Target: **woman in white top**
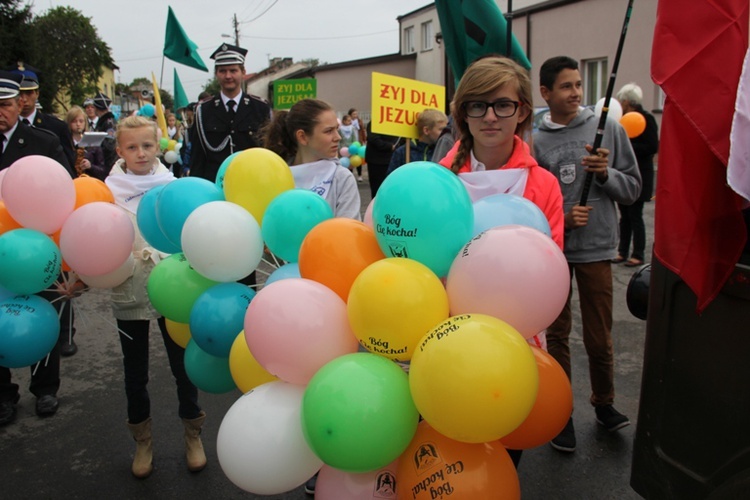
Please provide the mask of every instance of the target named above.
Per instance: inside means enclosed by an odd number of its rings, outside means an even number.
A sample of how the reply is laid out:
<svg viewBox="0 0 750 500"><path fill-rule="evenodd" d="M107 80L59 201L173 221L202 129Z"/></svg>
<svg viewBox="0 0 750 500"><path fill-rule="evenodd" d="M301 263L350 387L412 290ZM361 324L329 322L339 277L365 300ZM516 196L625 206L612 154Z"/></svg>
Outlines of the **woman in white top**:
<svg viewBox="0 0 750 500"><path fill-rule="evenodd" d="M264 146L283 157L290 166L297 188L312 190L322 196L330 204L335 217L343 217L361 220L360 211L361 202L357 183L352 173L340 164L337 157L341 137L338 130L339 126L336 113L330 105L322 101L314 99L304 99L294 104L290 110L275 112L273 119L265 129Z"/></svg>

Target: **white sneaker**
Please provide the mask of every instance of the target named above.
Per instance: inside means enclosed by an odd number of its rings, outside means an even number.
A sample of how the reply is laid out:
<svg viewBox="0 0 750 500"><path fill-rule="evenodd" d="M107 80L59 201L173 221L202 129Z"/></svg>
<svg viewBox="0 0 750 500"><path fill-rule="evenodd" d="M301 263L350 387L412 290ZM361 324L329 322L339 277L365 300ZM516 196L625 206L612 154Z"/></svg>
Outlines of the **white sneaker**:
<svg viewBox="0 0 750 500"><path fill-rule="evenodd" d="M358 178L358 182L363 182L363 180L362 176L359 176Z"/></svg>

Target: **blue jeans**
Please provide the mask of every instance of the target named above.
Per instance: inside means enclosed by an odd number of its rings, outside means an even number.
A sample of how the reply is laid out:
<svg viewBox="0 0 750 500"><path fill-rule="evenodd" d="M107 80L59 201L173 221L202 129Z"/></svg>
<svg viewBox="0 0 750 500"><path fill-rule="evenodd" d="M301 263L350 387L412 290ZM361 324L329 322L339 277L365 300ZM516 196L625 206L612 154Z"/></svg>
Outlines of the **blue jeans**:
<svg viewBox="0 0 750 500"><path fill-rule="evenodd" d="M150 400L147 388L149 356L149 338L150 320L121 320L117 319L117 326L121 331L119 335L123 356L128 418L129 423L138 424L150 417ZM184 349L174 342L167 332L164 317L159 317L158 323L166 349L172 373L175 378L179 403L178 415L184 419L193 419L198 417L201 410L198 404L198 391L187 376L184 365ZM127 338L122 332L133 339Z"/></svg>

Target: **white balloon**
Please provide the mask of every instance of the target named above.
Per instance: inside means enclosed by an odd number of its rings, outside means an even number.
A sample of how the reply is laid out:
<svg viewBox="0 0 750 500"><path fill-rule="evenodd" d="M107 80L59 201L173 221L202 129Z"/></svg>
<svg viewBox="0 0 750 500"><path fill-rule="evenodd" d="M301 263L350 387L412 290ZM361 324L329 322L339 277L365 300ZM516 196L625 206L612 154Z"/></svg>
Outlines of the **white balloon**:
<svg viewBox="0 0 750 500"><path fill-rule="evenodd" d="M165 161L169 164L173 164L178 161L179 157L178 153L176 151L170 150L165 153L164 156Z"/></svg>
<svg viewBox="0 0 750 500"><path fill-rule="evenodd" d="M128 278L134 274L135 263L132 252L120 267L108 274L96 276L89 276L78 273L79 278L90 287L95 288L113 288L123 283Z"/></svg>
<svg viewBox="0 0 750 500"><path fill-rule="evenodd" d="M263 243L260 227L253 216L241 206L227 201L215 201L201 205L192 212L186 220L181 233L181 241L183 252L193 268L200 274L209 279L220 282L230 282L240 280L256 269L262 259Z"/></svg>
<svg viewBox="0 0 750 500"><path fill-rule="evenodd" d="M292 490L302 484L320 469L323 463L313 452L307 444L302 431L300 411L305 387L278 381L262 384L239 398L227 412L222 421L217 438L217 453L220 465L228 479L241 489L259 495L276 495Z"/></svg>
<svg viewBox="0 0 750 500"><path fill-rule="evenodd" d="M614 119L614 120L619 122L623 114L623 111L620 103L615 98L611 98L609 103L608 118ZM601 98L595 105L595 114L598 119L600 117L603 109L605 98Z"/></svg>
<svg viewBox="0 0 750 500"><path fill-rule="evenodd" d="M182 142L178 142L175 146L174 148L174 152L178 154L179 154L181 149L183 145L183 143Z"/></svg>

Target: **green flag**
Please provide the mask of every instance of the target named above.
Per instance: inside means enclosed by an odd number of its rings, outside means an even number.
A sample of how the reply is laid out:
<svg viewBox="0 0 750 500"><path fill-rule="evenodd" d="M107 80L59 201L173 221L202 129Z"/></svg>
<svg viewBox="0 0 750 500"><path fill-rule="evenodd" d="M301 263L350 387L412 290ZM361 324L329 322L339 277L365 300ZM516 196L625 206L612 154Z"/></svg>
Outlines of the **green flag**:
<svg viewBox="0 0 750 500"><path fill-rule="evenodd" d="M174 72L174 107L173 109L176 114L179 109L188 107L189 101L185 91L182 85L175 67Z"/></svg>
<svg viewBox="0 0 750 500"><path fill-rule="evenodd" d="M188 66L197 69L208 72L208 69L197 52L197 45L188 38L170 6L168 9L168 14L163 55L168 58L174 61Z"/></svg>
<svg viewBox="0 0 750 500"><path fill-rule="evenodd" d="M507 23L498 6L493 0L435 0L437 10L445 46L445 50L457 84L462 76L468 65L480 56L493 53L506 55ZM531 69L531 64L517 40L513 35L511 58L527 69Z"/></svg>

